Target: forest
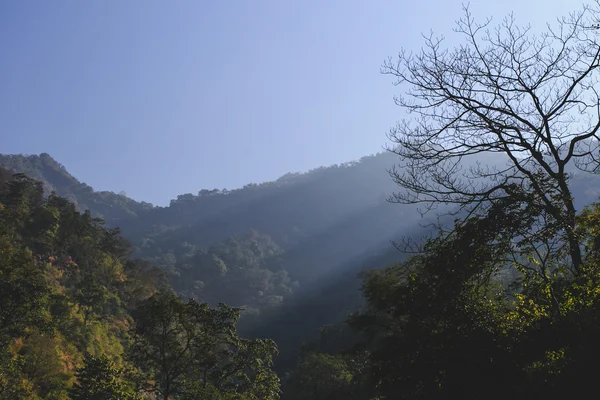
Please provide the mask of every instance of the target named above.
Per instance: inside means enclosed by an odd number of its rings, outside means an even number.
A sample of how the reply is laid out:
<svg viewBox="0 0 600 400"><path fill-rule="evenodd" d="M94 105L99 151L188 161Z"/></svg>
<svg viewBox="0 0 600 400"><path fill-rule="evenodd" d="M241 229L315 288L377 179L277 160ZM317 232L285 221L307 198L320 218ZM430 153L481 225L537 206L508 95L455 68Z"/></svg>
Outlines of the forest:
<svg viewBox="0 0 600 400"><path fill-rule="evenodd" d="M123 194L99 192L78 180L49 155L0 155L0 399L105 400L281 399L286 400L496 399L565 398L594 394L600 334L600 159L600 95L598 91L600 60L600 4L575 11L536 35L509 16L496 26L475 20L467 8L455 28L465 42L449 49L441 38L426 37L420 54L404 52L382 64L382 73L407 90L395 102L411 116L390 129L388 151L351 162L282 176L279 180L233 189L206 189L178 196L166 208L136 201Z"/></svg>

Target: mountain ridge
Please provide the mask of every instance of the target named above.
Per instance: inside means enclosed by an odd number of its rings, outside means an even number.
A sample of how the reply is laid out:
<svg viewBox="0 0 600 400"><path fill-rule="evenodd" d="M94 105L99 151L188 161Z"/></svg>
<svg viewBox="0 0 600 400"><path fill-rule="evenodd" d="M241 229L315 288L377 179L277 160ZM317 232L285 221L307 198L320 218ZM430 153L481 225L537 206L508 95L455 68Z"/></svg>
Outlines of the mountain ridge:
<svg viewBox="0 0 600 400"><path fill-rule="evenodd" d="M385 201L397 187L387 172L397 159L390 152L364 157L357 161L317 168L305 173L288 173L273 181L257 184L251 183L234 190L201 189L196 196L190 193L180 195L164 207L128 203L123 196L108 192L103 195L77 180L48 155L32 156L0 156L0 165L45 181L47 186L77 202L81 209L87 206L94 215L104 218L109 227L119 226L123 236L133 243L133 255L163 268L177 291L183 295L214 304L219 301L248 309L241 328L251 336L268 334L260 326L276 326L302 310L335 298L336 307L325 307L309 321L305 321L292 335L287 335L281 349L280 366L284 369L292 364L300 348L299 343L316 332L325 323L338 321L359 304L359 270L376 267L383 258L388 263L401 258L390 243L402 233L414 230L420 218L414 206L399 206Z"/></svg>
<svg viewBox="0 0 600 400"><path fill-rule="evenodd" d="M392 264L406 257L389 243L404 236L418 238L429 232L420 226L425 220L417 211L417 205L393 204L385 200L398 188L387 172L397 161L393 153L382 153L339 165L316 168L306 173L287 173L277 180L258 184L251 183L235 190L201 189L196 196L190 193L180 195L164 207L138 202L111 192L97 192L79 181L49 155L43 153L38 156L0 156L0 166L44 180L46 192L53 190L75 202L80 210L89 209L93 215L103 218L109 227L119 227L124 237L132 243L133 256L163 269L176 290L182 295L213 304L223 301L232 306L243 307L248 311L240 329L252 336L274 335L281 344L280 369L284 370L295 362L302 341L314 336L321 326L339 321L360 306L360 271ZM596 199L598 185L590 183L590 178L574 175L573 186L580 207ZM296 320L293 333L278 328ZM300 318L316 307L309 320Z"/></svg>

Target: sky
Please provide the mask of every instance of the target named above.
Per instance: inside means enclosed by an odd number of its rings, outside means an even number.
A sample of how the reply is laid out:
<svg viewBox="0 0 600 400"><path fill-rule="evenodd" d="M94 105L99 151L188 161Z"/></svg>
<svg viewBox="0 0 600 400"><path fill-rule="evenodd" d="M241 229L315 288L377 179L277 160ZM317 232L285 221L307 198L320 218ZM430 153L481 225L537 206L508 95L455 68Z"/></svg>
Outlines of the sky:
<svg viewBox="0 0 600 400"><path fill-rule="evenodd" d="M0 154L50 154L74 176L98 190L123 191L132 198L163 206L181 193L195 193L204 188L233 189L247 184L273 180L284 174L353 160L382 151L387 142L386 133L404 114L393 104L393 96L402 92L389 78L380 74L380 66L387 57L396 55L403 48L417 52L423 43L421 33L444 34L450 45L461 41L451 30L462 13L462 1L452 0L393 1L389 0L123 0L6 0L0 2ZM470 9L478 20L492 15L496 22L512 11L520 23L531 23L534 29L580 7L580 1L543 0L470 1Z"/></svg>

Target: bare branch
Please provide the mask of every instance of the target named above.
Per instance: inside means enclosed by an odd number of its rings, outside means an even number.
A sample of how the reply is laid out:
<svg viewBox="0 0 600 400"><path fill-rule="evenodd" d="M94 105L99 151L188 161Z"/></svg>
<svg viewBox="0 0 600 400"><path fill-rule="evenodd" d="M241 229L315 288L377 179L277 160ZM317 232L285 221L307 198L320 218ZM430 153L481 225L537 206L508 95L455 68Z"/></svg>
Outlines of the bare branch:
<svg viewBox="0 0 600 400"><path fill-rule="evenodd" d="M424 36L425 46L420 53L400 52L397 60L388 59L382 66L382 73L395 78L394 84L406 88L404 95L395 97L395 101L407 114L408 118L399 122L387 135L394 145L390 150L399 156L400 164L389 171L393 179L404 191L393 195L390 201L423 204L425 212L434 208L435 204L456 205L454 213L483 211L495 201L510 196L509 188L516 184L528 189L535 195L528 200L539 205L552 220L549 225L558 224L566 240L575 270L581 263L580 245L575 233L576 212L568 183L570 164L585 172L595 173L600 170L597 157L600 149L600 97L598 92L600 57L600 8L597 3L560 19L541 34L534 34L529 26L518 26L512 14L492 29L490 18L478 24L466 6L462 18L457 21L455 32L465 38L464 44L452 49L444 48L444 37Z"/></svg>

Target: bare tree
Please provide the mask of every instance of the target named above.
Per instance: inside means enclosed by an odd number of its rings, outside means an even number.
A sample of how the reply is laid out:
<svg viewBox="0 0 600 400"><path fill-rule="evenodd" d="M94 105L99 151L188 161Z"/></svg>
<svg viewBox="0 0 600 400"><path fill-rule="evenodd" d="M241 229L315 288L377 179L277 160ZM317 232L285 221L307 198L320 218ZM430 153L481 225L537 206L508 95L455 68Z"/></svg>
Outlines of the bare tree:
<svg viewBox="0 0 600 400"><path fill-rule="evenodd" d="M453 49L443 48L444 38L425 37L425 46L417 55L402 50L396 60L390 59L383 64L382 73L394 76L396 85L408 85L407 93L394 99L408 114L406 119L398 123L390 132L389 137L395 145L391 150L400 156L400 164L390 172L395 180L405 191L394 195L392 200L403 203L423 203L429 208L440 203L457 205L456 209L474 213L499 200L515 195L515 188L523 187L532 195L527 198L553 219L553 223L564 236L573 270L577 272L582 262L580 244L576 232L576 212L569 184L571 165L583 171L593 173L600 169L596 158L599 149L600 101L597 84L600 59L599 2L557 20L541 34L532 34L530 26L518 26L512 14L495 27L491 27L491 19L477 24L468 8L464 6L464 17L457 21L455 32L464 36L466 42ZM493 166L481 160L500 152L502 162Z"/></svg>

